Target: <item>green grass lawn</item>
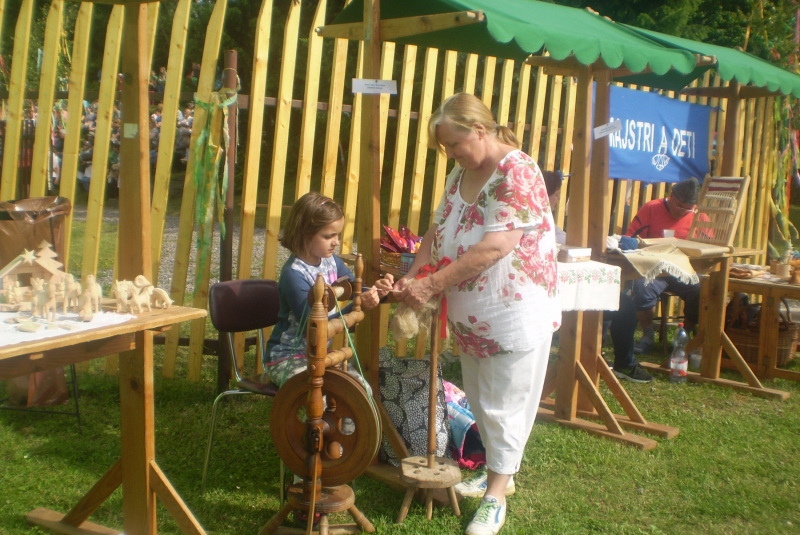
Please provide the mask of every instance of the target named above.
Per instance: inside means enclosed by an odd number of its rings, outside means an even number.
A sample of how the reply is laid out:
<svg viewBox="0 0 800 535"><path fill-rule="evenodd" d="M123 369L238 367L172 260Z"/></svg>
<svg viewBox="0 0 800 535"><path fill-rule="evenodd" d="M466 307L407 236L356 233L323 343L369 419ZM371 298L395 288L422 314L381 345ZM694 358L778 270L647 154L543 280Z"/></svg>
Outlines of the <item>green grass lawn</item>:
<svg viewBox="0 0 800 535"><path fill-rule="evenodd" d="M680 428L679 436L671 440L658 439L657 449L645 452L553 424L537 424L527 447L503 534L609 533L614 534L759 534L800 533L800 385L779 379L766 384L793 393L787 402L762 399L723 388L690 384L675 385L660 376L652 385L624 384L647 420ZM269 433L270 401L256 398L236 399L222 406L205 496L199 493L202 464L210 418L216 359L205 357L202 383L160 378L161 346L156 346L156 449L158 462L208 533L237 535L256 532L278 510L278 464ZM95 361L90 372L79 375L83 433L79 433L74 417L0 411L0 535L42 533L25 524L24 514L40 506L66 513L118 457L120 446L117 379L100 373L102 361ZM426 521L423 507L415 503L402 526L393 524L404 494L363 476L356 481L356 503L382 534L461 534L479 502L475 499L462 500L462 518L455 518L449 509L436 509L432 521ZM122 529L121 493L119 489L90 519L96 523ZM158 519L158 532L170 534L180 531L162 507ZM446 375L460 383L458 363L446 366ZM186 358L180 357L177 377L186 377ZM613 409L620 410L603 389Z"/></svg>

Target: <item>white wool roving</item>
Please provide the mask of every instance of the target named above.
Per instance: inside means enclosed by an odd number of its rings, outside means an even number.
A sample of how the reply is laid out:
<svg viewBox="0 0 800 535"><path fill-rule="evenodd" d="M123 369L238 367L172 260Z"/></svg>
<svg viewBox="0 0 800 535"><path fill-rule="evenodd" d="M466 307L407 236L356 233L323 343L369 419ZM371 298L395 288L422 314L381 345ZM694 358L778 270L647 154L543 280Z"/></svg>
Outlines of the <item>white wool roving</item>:
<svg viewBox="0 0 800 535"><path fill-rule="evenodd" d="M422 306L420 310L415 310L404 303L399 304L389 325L394 339L410 339L416 337L419 332L420 324L429 328L431 320L434 314L438 313L439 305L439 299L434 297Z"/></svg>

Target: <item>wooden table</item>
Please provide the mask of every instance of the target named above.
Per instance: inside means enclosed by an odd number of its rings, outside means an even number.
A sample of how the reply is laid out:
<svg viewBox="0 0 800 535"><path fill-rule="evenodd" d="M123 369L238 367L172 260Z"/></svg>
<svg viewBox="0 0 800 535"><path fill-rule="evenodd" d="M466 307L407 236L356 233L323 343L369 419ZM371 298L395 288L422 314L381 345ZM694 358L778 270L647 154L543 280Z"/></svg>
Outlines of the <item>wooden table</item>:
<svg viewBox="0 0 800 535"><path fill-rule="evenodd" d="M752 255L752 250L734 250L733 253L719 256L690 258L691 262L695 269L701 276L700 322L698 334L688 342L686 349L687 354L702 346L703 357L700 372L687 372L687 379L692 382L705 383L728 387L747 392L757 396L782 400L788 399L791 393L764 387L724 331L725 312L729 287L729 271L734 257L744 257ZM746 382L737 381L721 378L720 373L723 348ZM666 362L660 365L652 363L642 362L642 366L651 371L662 373L670 373Z"/></svg>
<svg viewBox="0 0 800 535"><path fill-rule="evenodd" d="M731 279L729 281L729 290L742 293L763 295L763 300L760 314L759 351L757 361L754 365L756 375L765 379L771 379L776 377L800 381L800 372L782 369L777 367L779 324L779 310L781 298L800 299L800 285L766 280L761 278L753 279Z"/></svg>
<svg viewBox="0 0 800 535"><path fill-rule="evenodd" d="M156 497L160 500L184 533L197 534L205 533L155 461L152 340L153 332L165 331L174 324L204 317L206 310L174 306L168 309L143 313L125 323L29 342L0 346L0 380L42 370L90 360L120 352L119 380L120 386L121 456L79 502L66 515L40 507L27 514L27 521L53 532L71 535L118 535L118 531L85 521L121 484L123 491L123 507L124 529L127 535L152 535L156 534Z"/></svg>

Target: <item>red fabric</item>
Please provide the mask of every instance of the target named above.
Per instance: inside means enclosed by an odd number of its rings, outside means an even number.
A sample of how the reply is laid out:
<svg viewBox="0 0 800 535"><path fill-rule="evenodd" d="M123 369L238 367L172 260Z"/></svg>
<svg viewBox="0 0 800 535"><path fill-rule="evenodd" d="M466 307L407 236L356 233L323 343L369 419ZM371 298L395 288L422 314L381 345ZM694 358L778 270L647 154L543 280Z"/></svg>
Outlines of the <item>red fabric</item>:
<svg viewBox="0 0 800 535"><path fill-rule="evenodd" d="M422 267L414 278L418 279L422 279L438 271L438 270L447 266L451 263L451 259L449 257L445 257L434 266L429 264ZM446 338L447 310L447 299L443 294L441 302L441 306L439 322L440 326L440 338Z"/></svg>
<svg viewBox="0 0 800 535"><path fill-rule="evenodd" d="M675 230L675 238L686 239L687 237L694 217L694 213L690 213L679 219L675 219L670 215L665 199L657 199L644 204L639 210L626 231L626 236L636 236L647 239L650 238L663 238L663 230Z"/></svg>

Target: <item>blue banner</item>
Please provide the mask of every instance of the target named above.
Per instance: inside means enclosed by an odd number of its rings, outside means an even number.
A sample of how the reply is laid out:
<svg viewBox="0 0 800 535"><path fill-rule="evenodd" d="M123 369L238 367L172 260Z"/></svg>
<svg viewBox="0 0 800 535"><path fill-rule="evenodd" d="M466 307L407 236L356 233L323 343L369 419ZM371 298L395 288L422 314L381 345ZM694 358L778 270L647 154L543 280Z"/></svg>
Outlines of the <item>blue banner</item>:
<svg viewBox="0 0 800 535"><path fill-rule="evenodd" d="M608 135L609 151L609 177L614 178L639 180L647 183L676 182L693 176L701 181L709 171L708 142L710 107L686 102L651 93L623 88L611 85L610 90L610 122L620 120L622 129Z"/></svg>

